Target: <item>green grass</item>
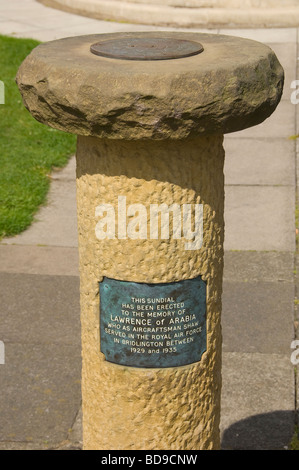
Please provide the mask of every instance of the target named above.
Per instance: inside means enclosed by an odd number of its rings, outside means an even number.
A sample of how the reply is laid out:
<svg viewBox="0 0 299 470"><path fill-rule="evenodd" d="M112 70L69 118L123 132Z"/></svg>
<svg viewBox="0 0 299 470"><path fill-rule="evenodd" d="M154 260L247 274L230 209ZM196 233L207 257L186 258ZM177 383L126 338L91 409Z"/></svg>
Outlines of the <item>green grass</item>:
<svg viewBox="0 0 299 470"><path fill-rule="evenodd" d="M69 158L75 151L75 136L55 130L37 122L24 107L15 79L17 71L21 63L34 47L38 45L37 41L29 39L17 39L0 35L0 80L5 84L5 104L0 104L0 239L4 236L13 236L23 231L32 223L34 216L38 209L46 200L50 182L49 174L54 167L63 167L67 162Z"/></svg>
<svg viewBox="0 0 299 470"><path fill-rule="evenodd" d="M298 428L296 427L293 437L289 446L289 450L299 450L299 439Z"/></svg>

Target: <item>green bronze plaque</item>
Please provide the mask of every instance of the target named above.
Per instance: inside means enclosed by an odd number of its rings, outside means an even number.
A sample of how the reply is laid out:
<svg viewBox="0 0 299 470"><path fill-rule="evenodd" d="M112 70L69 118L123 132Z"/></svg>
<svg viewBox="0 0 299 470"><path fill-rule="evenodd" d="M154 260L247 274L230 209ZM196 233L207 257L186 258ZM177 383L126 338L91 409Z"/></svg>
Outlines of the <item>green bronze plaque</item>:
<svg viewBox="0 0 299 470"><path fill-rule="evenodd" d="M171 283L148 284L116 280L105 277L99 284L100 288L100 349L107 361L126 366L150 368L160 368L180 366L198 362L206 348L206 284L200 277Z"/></svg>

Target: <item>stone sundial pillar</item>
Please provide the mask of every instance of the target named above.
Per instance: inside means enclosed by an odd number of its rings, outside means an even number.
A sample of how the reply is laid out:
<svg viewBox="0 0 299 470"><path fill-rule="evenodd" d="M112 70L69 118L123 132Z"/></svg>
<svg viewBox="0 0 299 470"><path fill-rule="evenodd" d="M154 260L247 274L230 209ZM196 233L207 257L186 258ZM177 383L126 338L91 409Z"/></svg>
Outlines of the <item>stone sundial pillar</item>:
<svg viewBox="0 0 299 470"><path fill-rule="evenodd" d="M174 32L150 32L146 33L123 33L74 37L41 44L25 59L18 72L17 81L25 105L36 119L45 124L77 135L77 202L81 297L83 430L84 449L170 450L219 449L220 396L221 392L221 305L224 227L223 135L262 123L275 110L282 93L284 73L271 48L257 42L229 36Z"/></svg>

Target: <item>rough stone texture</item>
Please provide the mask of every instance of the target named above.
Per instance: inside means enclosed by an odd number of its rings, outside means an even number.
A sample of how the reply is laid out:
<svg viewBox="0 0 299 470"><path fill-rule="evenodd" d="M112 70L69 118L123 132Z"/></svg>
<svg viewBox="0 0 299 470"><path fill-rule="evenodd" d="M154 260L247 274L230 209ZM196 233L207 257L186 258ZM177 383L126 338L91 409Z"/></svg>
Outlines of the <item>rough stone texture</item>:
<svg viewBox="0 0 299 470"><path fill-rule="evenodd" d="M221 330L220 323L223 259L223 204L224 192L222 136L207 136L184 142L146 142L106 141L89 137L78 137L77 168L77 185L81 302L82 343L83 351L82 391L83 395L83 437L85 449L121 449L174 450L217 449L220 445L219 429L221 380ZM200 362L187 366L162 369L145 369L119 366L106 361L100 350L99 327L99 282L105 276L125 280L151 283L168 282L192 278L199 275L207 282L207 351L203 355ZM104 202L117 206L117 198L120 194L127 196L127 205L138 202L148 207L152 203L203 203L204 209L203 247L196 251L186 251L183 240L117 240L98 240L95 235L95 207Z"/></svg>
<svg viewBox="0 0 299 470"><path fill-rule="evenodd" d="M50 126L80 135L88 135L102 138L131 140L140 139L183 139L205 134L221 134L237 131L263 122L275 109L281 97L284 78L283 70L274 53L269 47L255 41L228 36L193 33L171 33L143 32L84 36L59 40L40 45L26 58L19 70L17 80L25 105L36 119ZM156 36L189 39L202 43L205 51L197 56L174 60L144 61L129 61L99 57L90 52L90 46L97 41L123 37L158 37Z"/></svg>

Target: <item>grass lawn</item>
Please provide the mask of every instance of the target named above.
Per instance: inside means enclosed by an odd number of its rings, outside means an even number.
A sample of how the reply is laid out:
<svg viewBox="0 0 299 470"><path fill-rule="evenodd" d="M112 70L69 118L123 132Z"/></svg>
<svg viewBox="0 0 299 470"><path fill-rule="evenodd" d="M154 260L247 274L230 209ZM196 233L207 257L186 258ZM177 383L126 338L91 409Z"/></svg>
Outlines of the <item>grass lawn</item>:
<svg viewBox="0 0 299 470"><path fill-rule="evenodd" d="M34 47L38 45L37 41L29 39L17 39L0 35L0 80L4 83L5 91L5 103L0 105L0 239L4 236L11 236L19 233L30 225L39 206L45 202L50 182L49 175L53 167L63 167L67 162L69 158L75 151L75 136L55 130L35 121L25 108L15 80L16 73L21 63Z"/></svg>

